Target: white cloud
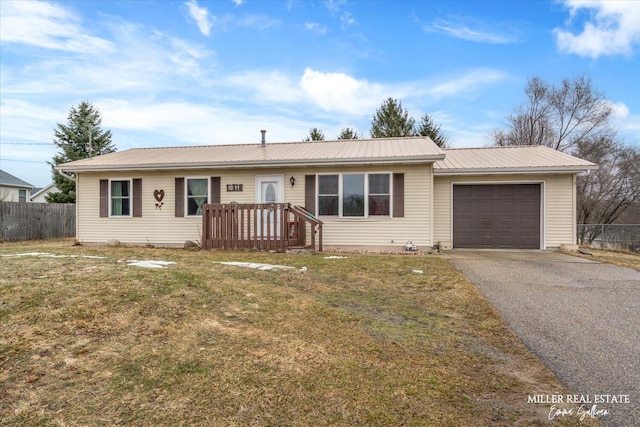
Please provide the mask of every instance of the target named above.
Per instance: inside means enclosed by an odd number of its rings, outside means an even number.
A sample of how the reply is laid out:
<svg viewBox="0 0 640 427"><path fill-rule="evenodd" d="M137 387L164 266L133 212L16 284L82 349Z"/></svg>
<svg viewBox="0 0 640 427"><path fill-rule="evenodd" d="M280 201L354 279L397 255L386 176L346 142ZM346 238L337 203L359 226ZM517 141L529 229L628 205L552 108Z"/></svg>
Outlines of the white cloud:
<svg viewBox="0 0 640 427"><path fill-rule="evenodd" d="M243 0L232 0L235 5L238 6L242 5L243 4Z"/></svg>
<svg viewBox="0 0 640 427"><path fill-rule="evenodd" d="M263 104L277 104L279 105L296 103L302 101L303 95L295 80L289 76L276 70L272 71L266 71L257 70L253 71L246 71L233 74L224 79L223 85L230 88L244 99L249 99L255 102ZM238 90L246 90L246 94L238 92Z"/></svg>
<svg viewBox="0 0 640 427"><path fill-rule="evenodd" d="M13 142L19 141L30 142L51 142L53 137L53 130L58 122L64 123L64 119L69 112L30 103L20 99L16 99L9 97L3 96L0 106L2 121L2 127L0 127L0 138L2 141Z"/></svg>
<svg viewBox="0 0 640 427"><path fill-rule="evenodd" d="M423 30L427 32L434 32L444 34L456 38L473 42L495 44L512 44L518 42L519 38L514 31L508 32L501 32L470 28L468 24L458 21L457 22L439 19L422 26ZM478 26L483 26L485 25L475 24Z"/></svg>
<svg viewBox="0 0 640 427"><path fill-rule="evenodd" d="M203 104L188 102L168 102L150 103L143 100L137 101L130 101L119 99L106 99L99 102L104 127L115 129L114 134L120 129L128 131L141 132L147 140L150 134L154 135L154 146L194 144L220 144L259 143L261 138L260 129L267 129L267 141L300 141L308 131L310 123L284 115L279 112L263 108L252 109L244 106L242 110L229 105ZM119 139L117 147L121 150L138 146L138 142L134 139L127 141Z"/></svg>
<svg viewBox="0 0 640 427"><path fill-rule="evenodd" d="M425 94L433 98L438 99L458 95L464 93L466 94L476 92L484 86L500 82L506 78L506 74L499 70L479 68L468 71L461 75L453 77L429 87L424 90Z"/></svg>
<svg viewBox="0 0 640 427"><path fill-rule="evenodd" d="M341 18L341 26L343 30L347 29L348 27L357 23L357 22L350 12L346 12L341 15L340 20Z"/></svg>
<svg viewBox="0 0 640 427"><path fill-rule="evenodd" d="M340 10L342 6L346 4L346 0L325 0L324 3L327 9L332 12L336 12Z"/></svg>
<svg viewBox="0 0 640 427"><path fill-rule="evenodd" d="M629 115L630 110L627 105L623 102L614 102L608 99L607 103L611 109L611 113L612 117L619 119L626 119Z"/></svg>
<svg viewBox="0 0 640 427"><path fill-rule="evenodd" d="M263 30L279 26L281 21L272 18L266 15L257 14L255 15L248 15L242 18L237 21L237 25L248 27L257 28L255 29Z"/></svg>
<svg viewBox="0 0 640 427"><path fill-rule="evenodd" d="M640 2L636 1L600 0L565 0L564 4L569 8L570 16L569 25L577 18L580 12L584 12L588 15L581 32L575 34L571 30L558 28L554 29L557 40L557 47L561 52L594 58L609 55L631 55L635 44L640 43Z"/></svg>
<svg viewBox="0 0 640 427"><path fill-rule="evenodd" d="M327 28L326 26L316 22L308 22L306 23L305 24L305 29L320 35L325 35L327 32Z"/></svg>
<svg viewBox="0 0 640 427"><path fill-rule="evenodd" d="M184 4L188 7L189 14L196 22L201 33L206 36L210 35L212 23L216 18L212 16L210 20L208 9L198 6L197 0L190 0Z"/></svg>
<svg viewBox="0 0 640 427"><path fill-rule="evenodd" d="M178 84L193 86L195 80L200 85L205 85L209 82L208 75L214 53L201 46L135 25L126 21L114 20L106 24L117 50L106 52L92 52L50 57L42 61L35 60L19 72L3 73L2 80L2 93L58 94L75 96L80 93L82 96L119 91L156 93L162 91L170 83L175 90ZM79 26L76 30L80 36L85 30Z"/></svg>
<svg viewBox="0 0 640 427"><path fill-rule="evenodd" d="M382 85L368 82L366 79L358 80L344 73L324 73L307 68L300 80L300 86L310 101L317 105L324 110L339 113L344 113L356 115L371 114L380 103L384 96L385 91Z"/></svg>
<svg viewBox="0 0 640 427"><path fill-rule="evenodd" d="M114 48L112 43L104 39L88 34L82 28L82 19L69 9L51 3L28 1L1 1L0 6L0 39L3 44L8 43L26 44L48 49L60 50L69 52L84 53L111 52Z"/></svg>

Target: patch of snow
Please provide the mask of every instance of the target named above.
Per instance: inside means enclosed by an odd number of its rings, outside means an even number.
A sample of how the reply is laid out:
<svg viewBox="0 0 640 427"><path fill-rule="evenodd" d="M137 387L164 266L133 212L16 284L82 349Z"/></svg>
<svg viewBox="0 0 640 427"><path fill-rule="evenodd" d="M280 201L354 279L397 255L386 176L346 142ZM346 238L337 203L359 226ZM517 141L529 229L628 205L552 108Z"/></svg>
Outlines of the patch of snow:
<svg viewBox="0 0 640 427"><path fill-rule="evenodd" d="M329 256L323 257L326 259L347 259L347 257L345 256L339 256L331 255L333 256Z"/></svg>
<svg viewBox="0 0 640 427"><path fill-rule="evenodd" d="M106 259L107 257L96 256L82 255L83 256L75 255L60 255L48 253L30 252L31 253L9 254L4 254L0 255L0 256L7 257L31 256L37 257L58 258L78 258L78 257L94 259Z"/></svg>
<svg viewBox="0 0 640 427"><path fill-rule="evenodd" d="M175 262L156 260L126 260L128 266L133 266L147 268L166 268L167 265L176 264Z"/></svg>
<svg viewBox="0 0 640 427"><path fill-rule="evenodd" d="M278 265L266 264L260 263L238 262L219 262L220 264L234 266L257 269L262 270L287 269L295 269L295 267ZM306 270L306 266L302 268Z"/></svg>
<svg viewBox="0 0 640 427"><path fill-rule="evenodd" d="M416 270L412 270L412 272L418 274L422 274L424 273L423 270L422 270L414 269Z"/></svg>
<svg viewBox="0 0 640 427"><path fill-rule="evenodd" d="M4 254L0 256L6 257L10 257L29 256L49 256L53 255L49 253L32 252L28 253L10 254Z"/></svg>

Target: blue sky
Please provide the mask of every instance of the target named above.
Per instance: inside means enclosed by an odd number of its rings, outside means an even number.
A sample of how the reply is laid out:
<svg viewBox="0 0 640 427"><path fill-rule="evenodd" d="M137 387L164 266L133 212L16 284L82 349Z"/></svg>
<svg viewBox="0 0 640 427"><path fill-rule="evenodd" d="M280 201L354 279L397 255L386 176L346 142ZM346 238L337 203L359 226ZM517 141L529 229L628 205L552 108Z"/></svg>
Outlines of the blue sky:
<svg viewBox="0 0 640 427"><path fill-rule="evenodd" d="M428 112L440 125L454 147L489 146L491 131L505 126L505 118L524 97L524 88L529 77L538 76L552 83L586 73L596 88L604 92L613 107L613 122L628 145L640 145L640 1L522 1L314 1L308 0L70 1L0 1L0 168L38 187L51 181L48 161L57 152L52 140L57 123L66 123L69 108L85 100L97 106L103 118L103 128L112 130L117 150L139 147L243 143L260 143L260 129L267 129L267 142L301 141L313 126L322 129L328 140L336 137L342 127L354 127L362 137L368 137L372 116L385 98L397 98L415 119Z"/></svg>

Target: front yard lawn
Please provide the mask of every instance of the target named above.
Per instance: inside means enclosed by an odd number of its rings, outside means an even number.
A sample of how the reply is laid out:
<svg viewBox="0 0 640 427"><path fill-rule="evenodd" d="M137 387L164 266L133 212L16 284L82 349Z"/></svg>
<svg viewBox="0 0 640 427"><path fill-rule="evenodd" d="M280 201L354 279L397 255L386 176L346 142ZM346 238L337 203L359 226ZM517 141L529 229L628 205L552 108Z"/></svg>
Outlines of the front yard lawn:
<svg viewBox="0 0 640 427"><path fill-rule="evenodd" d="M0 418L5 425L382 425L510 426L547 425L550 405L528 403L528 395L570 394L542 364L528 352L474 287L444 260L434 256L419 256L318 253L313 255L236 252L200 252L147 248L73 246L70 240L53 241L0 244ZM229 261L274 264L295 268L266 270L222 264ZM132 266L127 260L158 260L175 262L162 269ZM574 417L555 418L553 425L593 425Z"/></svg>

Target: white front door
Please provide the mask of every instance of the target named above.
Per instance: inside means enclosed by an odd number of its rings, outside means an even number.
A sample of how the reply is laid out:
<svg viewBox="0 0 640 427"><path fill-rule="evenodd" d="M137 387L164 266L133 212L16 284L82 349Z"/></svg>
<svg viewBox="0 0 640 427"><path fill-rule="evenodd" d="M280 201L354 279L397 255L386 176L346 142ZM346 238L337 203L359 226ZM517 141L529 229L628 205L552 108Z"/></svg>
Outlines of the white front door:
<svg viewBox="0 0 640 427"><path fill-rule="evenodd" d="M256 203L280 203L284 202L284 175L263 175L261 176L256 176ZM267 229L267 221L269 224L269 229L273 236L274 229L277 237L280 233L280 220L279 215L274 214L274 212L265 211L263 214L263 220L261 226L265 234Z"/></svg>

